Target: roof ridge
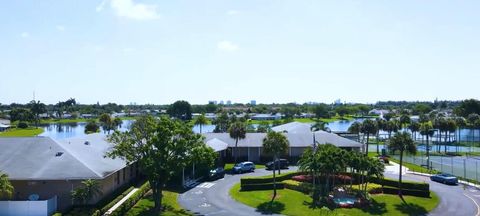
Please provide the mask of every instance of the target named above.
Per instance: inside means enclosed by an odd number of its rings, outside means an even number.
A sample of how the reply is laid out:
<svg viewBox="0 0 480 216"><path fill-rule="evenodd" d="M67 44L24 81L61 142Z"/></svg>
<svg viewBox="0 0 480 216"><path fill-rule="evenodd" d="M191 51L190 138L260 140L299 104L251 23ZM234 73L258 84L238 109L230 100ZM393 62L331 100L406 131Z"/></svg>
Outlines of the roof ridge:
<svg viewBox="0 0 480 216"><path fill-rule="evenodd" d="M77 157L77 155L73 153L62 145L61 143L54 139L50 137L47 137L52 140L62 149L66 152L67 152L76 160L83 165L89 170L93 172L93 173L97 175L97 177L102 178L103 178L103 175L100 174L94 170L83 161Z"/></svg>

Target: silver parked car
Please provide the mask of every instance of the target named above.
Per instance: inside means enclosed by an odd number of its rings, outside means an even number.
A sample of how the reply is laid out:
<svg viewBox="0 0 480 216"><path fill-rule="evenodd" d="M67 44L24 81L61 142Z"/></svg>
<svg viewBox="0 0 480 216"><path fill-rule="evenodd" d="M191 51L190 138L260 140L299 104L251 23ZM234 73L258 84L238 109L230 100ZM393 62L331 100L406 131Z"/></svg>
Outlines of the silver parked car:
<svg viewBox="0 0 480 216"><path fill-rule="evenodd" d="M241 173L250 172L254 172L255 168L255 164L252 162L243 162L236 164L232 169L233 173Z"/></svg>

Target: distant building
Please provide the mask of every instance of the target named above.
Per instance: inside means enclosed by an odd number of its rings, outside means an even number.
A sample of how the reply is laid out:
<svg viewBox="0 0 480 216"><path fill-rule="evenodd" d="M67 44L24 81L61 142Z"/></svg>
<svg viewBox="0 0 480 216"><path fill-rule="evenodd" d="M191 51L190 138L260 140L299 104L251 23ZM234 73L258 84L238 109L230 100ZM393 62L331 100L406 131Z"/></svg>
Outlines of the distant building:
<svg viewBox="0 0 480 216"><path fill-rule="evenodd" d="M209 103L207 104L212 104L217 105L217 101L216 100L212 100L207 102Z"/></svg>
<svg viewBox="0 0 480 216"><path fill-rule="evenodd" d="M372 115L377 115L382 116L391 112L389 110L377 109L373 109L369 111L369 114Z"/></svg>
<svg viewBox="0 0 480 216"><path fill-rule="evenodd" d="M338 99L334 101L334 104L337 105L341 105L342 104L341 99Z"/></svg>
<svg viewBox="0 0 480 216"><path fill-rule="evenodd" d="M232 104L231 100L227 100L226 105L231 106L229 105L233 105Z"/></svg>
<svg viewBox="0 0 480 216"><path fill-rule="evenodd" d="M278 113L273 115L271 114L256 114L252 116L251 117L252 120L280 120L282 118L281 114Z"/></svg>
<svg viewBox="0 0 480 216"><path fill-rule="evenodd" d="M220 100L219 104L222 105L224 105L224 101L222 100Z"/></svg>
<svg viewBox="0 0 480 216"><path fill-rule="evenodd" d="M254 106L256 105L256 100L251 100L250 103L253 107Z"/></svg>

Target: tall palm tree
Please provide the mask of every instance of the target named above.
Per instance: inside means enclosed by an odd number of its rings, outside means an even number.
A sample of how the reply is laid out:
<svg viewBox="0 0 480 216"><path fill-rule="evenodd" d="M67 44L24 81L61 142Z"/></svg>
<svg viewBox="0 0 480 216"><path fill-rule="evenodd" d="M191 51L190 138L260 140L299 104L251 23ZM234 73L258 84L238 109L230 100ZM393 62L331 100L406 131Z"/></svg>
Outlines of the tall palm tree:
<svg viewBox="0 0 480 216"><path fill-rule="evenodd" d="M413 135L412 136L414 141L415 141L417 136L416 136L418 131L419 131L421 126L420 123L419 123L415 121L411 123L408 127L408 128L412 133Z"/></svg>
<svg viewBox="0 0 480 216"><path fill-rule="evenodd" d="M208 119L206 118L204 114L203 114L199 116L195 119L194 123L195 125L199 125L200 133L202 133L202 126L208 123Z"/></svg>
<svg viewBox="0 0 480 216"><path fill-rule="evenodd" d="M230 127L228 131L231 138L235 139L235 148L234 159L235 163L237 163L238 149L238 142L240 139L244 139L246 136L246 127L245 123L238 121L236 122L234 122Z"/></svg>
<svg viewBox="0 0 480 216"><path fill-rule="evenodd" d="M375 122L375 121L368 119L362 123L361 132L365 134L366 134L367 138L366 145L366 149L365 154L368 155L369 142L370 134L376 134L378 130L378 128ZM377 144L377 154L379 154L379 149Z"/></svg>
<svg viewBox="0 0 480 216"><path fill-rule="evenodd" d="M411 118L407 115L403 114L405 115L400 116L400 119L399 119L402 129L403 129L407 128L408 124L412 123L411 122Z"/></svg>
<svg viewBox="0 0 480 216"><path fill-rule="evenodd" d="M350 133L357 134L357 141L360 142L360 134L362 126L362 123L358 122L354 122L348 129L349 134Z"/></svg>
<svg viewBox="0 0 480 216"><path fill-rule="evenodd" d="M12 197L14 190L14 188L9 180L8 175L4 173L0 172L0 199L7 199Z"/></svg>
<svg viewBox="0 0 480 216"><path fill-rule="evenodd" d="M386 125L386 130L388 133L388 140L390 141L392 133L397 133L400 128L400 124L398 120L392 119L394 120L387 121ZM384 147L385 149L385 146L386 142L385 142Z"/></svg>
<svg viewBox="0 0 480 216"><path fill-rule="evenodd" d="M430 149L429 144L429 138L433 136L434 134L433 126L432 126L431 122L424 122L426 123L422 123L420 129L420 133L421 135L426 137L426 151L427 165L427 169L431 168L430 167L429 154Z"/></svg>
<svg viewBox="0 0 480 216"><path fill-rule="evenodd" d="M469 128L472 130L472 135L473 133L472 140L472 145L475 146L475 130L480 126L479 121L480 123L480 115L479 115L475 113L471 113L473 114L468 115L467 120Z"/></svg>
<svg viewBox="0 0 480 216"><path fill-rule="evenodd" d="M274 194L272 198L271 203L273 203L274 199L275 199L277 194L276 187L276 181L275 172L277 165L277 164L278 157L287 152L289 147L289 142L287 138L282 133L273 131L268 133L267 133L266 137L263 140L263 148L265 153L270 154L273 156L274 165L273 168L273 184ZM279 173L280 175L280 167L278 167Z"/></svg>
<svg viewBox="0 0 480 216"><path fill-rule="evenodd" d="M394 150L398 150L400 153L400 160L399 181L399 196L403 198L402 193L402 173L403 159L403 155L404 153L411 154L415 154L417 150L416 147L415 143L408 132L397 132L392 138L389 143L389 147Z"/></svg>
<svg viewBox="0 0 480 216"><path fill-rule="evenodd" d="M43 103L39 102L41 101L38 101L33 100L28 104L32 113L34 114L35 118L35 125L38 129L38 125L40 121L40 114L47 112L46 105Z"/></svg>
<svg viewBox="0 0 480 216"><path fill-rule="evenodd" d="M382 179L384 177L385 165L384 163L379 160L375 158L365 157L366 163L365 162L366 168L366 175L365 175L367 179L365 180L364 191L363 189L365 196L367 193L368 184L370 176L374 176L378 178L378 179Z"/></svg>
<svg viewBox="0 0 480 216"><path fill-rule="evenodd" d="M329 124L325 122L318 120L320 121L316 121L311 127L311 131L313 131L313 132L322 130L323 131L327 131L330 129L325 125L327 125Z"/></svg>

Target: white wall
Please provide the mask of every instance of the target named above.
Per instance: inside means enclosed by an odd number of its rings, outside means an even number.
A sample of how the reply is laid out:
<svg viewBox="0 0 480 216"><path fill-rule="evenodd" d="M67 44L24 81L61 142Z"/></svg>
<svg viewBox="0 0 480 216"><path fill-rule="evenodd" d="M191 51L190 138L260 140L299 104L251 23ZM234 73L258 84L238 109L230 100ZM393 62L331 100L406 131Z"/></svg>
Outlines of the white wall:
<svg viewBox="0 0 480 216"><path fill-rule="evenodd" d="M0 215L3 216L49 216L53 214L56 210L56 197L49 200L35 201L0 201Z"/></svg>

